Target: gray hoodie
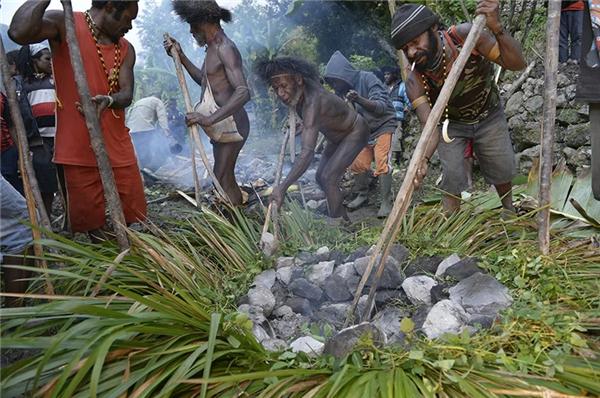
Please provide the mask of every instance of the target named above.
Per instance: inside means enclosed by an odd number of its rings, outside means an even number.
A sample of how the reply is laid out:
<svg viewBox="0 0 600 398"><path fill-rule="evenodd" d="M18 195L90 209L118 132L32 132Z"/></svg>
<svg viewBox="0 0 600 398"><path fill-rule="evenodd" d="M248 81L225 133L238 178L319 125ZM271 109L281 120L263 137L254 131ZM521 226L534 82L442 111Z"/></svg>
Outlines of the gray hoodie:
<svg viewBox="0 0 600 398"><path fill-rule="evenodd" d="M359 95L377 103L375 111L369 112L361 106L355 103L356 110L367 122L371 132L370 139L372 140L385 132L394 132L396 127L395 111L390 98L388 91L380 80L371 72L356 70L347 59L340 51L336 51L331 57L326 66L324 78L336 78L347 82Z"/></svg>

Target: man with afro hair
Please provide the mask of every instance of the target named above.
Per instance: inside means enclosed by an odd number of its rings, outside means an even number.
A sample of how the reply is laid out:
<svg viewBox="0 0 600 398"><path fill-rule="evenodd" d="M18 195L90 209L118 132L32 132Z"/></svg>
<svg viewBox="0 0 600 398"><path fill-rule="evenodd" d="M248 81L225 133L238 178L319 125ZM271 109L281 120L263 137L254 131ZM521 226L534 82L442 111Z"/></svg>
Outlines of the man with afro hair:
<svg viewBox="0 0 600 398"><path fill-rule="evenodd" d="M237 157L247 138L249 131L249 118L243 106L251 98L243 69L241 56L235 44L223 31L220 22L231 22L231 12L221 7L214 1L173 1L173 10L182 20L190 25L190 31L197 44L206 48L206 56L203 64L199 69L186 55L178 42L174 40L170 43L163 43L169 56L172 48L178 52L183 65L193 80L203 88L203 98L207 93L208 84L219 110L207 116L197 112L186 113L186 121L188 125L198 124L203 127L211 126L232 116L238 133L243 137L242 141L224 143L212 141L215 162L214 174L233 204L242 204L242 194L237 184L234 171Z"/></svg>
<svg viewBox="0 0 600 398"><path fill-rule="evenodd" d="M330 217L348 219L343 203L343 195L339 188L340 181L345 171L367 143L369 136L369 127L363 118L340 98L324 89L320 84L318 72L312 64L300 59L289 57L282 57L267 61L261 61L255 67L256 73L271 86L279 99L299 115L303 122L303 128L301 136L301 152L285 180L273 190L271 200L279 207L288 188L304 174L313 159L319 131L323 134L327 141L316 175L316 181L326 194Z"/></svg>

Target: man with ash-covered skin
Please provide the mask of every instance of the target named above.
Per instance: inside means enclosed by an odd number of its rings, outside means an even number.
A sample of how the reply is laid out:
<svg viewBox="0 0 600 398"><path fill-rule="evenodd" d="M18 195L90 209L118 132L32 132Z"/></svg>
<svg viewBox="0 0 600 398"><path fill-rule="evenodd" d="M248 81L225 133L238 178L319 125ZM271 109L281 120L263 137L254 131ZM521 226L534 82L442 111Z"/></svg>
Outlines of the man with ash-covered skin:
<svg viewBox="0 0 600 398"><path fill-rule="evenodd" d="M325 191L330 217L348 219L343 203L343 195L339 188L339 183L346 169L368 142L370 130L365 120L353 109L347 106L341 98L327 91L321 86L317 69L312 64L300 59L289 57L282 57L267 61L259 62L255 68L258 75L271 86L280 100L298 114L303 123L301 138L302 146L301 153L284 181L273 189L271 200L279 207L288 188L304 174L313 159L319 131L326 137L327 145L322 155L316 175L317 184Z"/></svg>
<svg viewBox="0 0 600 398"><path fill-rule="evenodd" d="M220 22L231 22L231 11L221 8L215 1L173 1L173 9L179 17L190 25L190 32L199 46L206 46L206 58L200 69L186 56L178 42L174 40L170 43L165 42L164 46L169 56L172 47L178 52L182 63L194 81L203 87L203 96L207 95L207 83L209 84L216 104L220 108L209 116L196 112L187 113L186 118L188 125L197 124L203 127L211 126L232 116L239 134L243 137L242 141L225 143L212 141L214 157L214 174L233 204L238 205L242 204L242 193L236 181L234 169L239 154L249 134L249 119L243 106L251 98L244 74L241 55L234 42L229 39L222 29Z"/></svg>
<svg viewBox="0 0 600 398"><path fill-rule="evenodd" d="M478 0L477 13L486 16L487 30L482 33L452 93L442 118L443 126L441 133L436 134L427 146L425 160L421 166L418 179L423 179L428 161L437 148L442 163L443 173L441 188L446 192L443 198L444 211L451 213L460 209L460 195L468 186L468 176L464 159L465 149L469 141L473 141L473 150L479 161L481 171L487 182L494 185L505 209L514 211L512 200L512 180L516 169L513 149L497 85L494 80L494 62L507 70L522 70L526 65L520 45L503 27L500 20L498 0ZM471 23L463 23L443 30L438 16L425 6L416 4L406 4L398 8L393 18L391 28L391 38L395 47L404 51L413 68L406 81L407 93L420 122L424 125L439 94L453 63L456 59L471 28Z"/></svg>

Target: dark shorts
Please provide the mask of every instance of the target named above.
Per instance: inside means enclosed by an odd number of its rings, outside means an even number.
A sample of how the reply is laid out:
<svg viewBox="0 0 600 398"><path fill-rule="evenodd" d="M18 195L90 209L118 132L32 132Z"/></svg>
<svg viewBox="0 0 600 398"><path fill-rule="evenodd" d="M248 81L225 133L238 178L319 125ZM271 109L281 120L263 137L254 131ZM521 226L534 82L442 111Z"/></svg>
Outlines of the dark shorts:
<svg viewBox="0 0 600 398"><path fill-rule="evenodd" d="M453 195L458 195L468 188L467 172L464 161L465 151L472 139L473 151L479 162L481 171L487 183L496 185L510 182L516 173L515 157L507 123L503 108L499 106L496 110L491 112L487 118L475 124L467 124L456 122L451 122L448 129L448 136L455 139L450 143L445 143L441 137L438 147L438 153L441 160L443 171L443 176L441 184L441 189Z"/></svg>
<svg viewBox="0 0 600 398"><path fill-rule="evenodd" d="M55 164L52 161L54 149L54 138L43 137L43 145L29 147L33 155L32 157L33 165L38 184L41 192L44 193L54 193L58 191L58 184Z"/></svg>

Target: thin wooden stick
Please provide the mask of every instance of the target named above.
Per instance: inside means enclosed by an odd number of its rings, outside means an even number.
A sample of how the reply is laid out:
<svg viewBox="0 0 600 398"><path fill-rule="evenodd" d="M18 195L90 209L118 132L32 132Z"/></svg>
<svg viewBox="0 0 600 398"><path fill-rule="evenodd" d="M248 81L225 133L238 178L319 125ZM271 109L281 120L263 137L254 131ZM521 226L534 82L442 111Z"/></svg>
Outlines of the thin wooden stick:
<svg viewBox="0 0 600 398"><path fill-rule="evenodd" d="M19 167L22 179L29 218L32 225L33 248L35 256L37 257L35 261L38 267L46 271L48 267L46 261L43 257L43 249L39 242L41 238L41 233L39 227L40 223L46 231L52 231L49 217L46 212L33 166L22 115L20 114L16 91L14 82L10 74L5 50L2 39L0 37L0 65L2 73L3 82L6 89L8 102L11 118L15 127L15 139L19 154ZM47 294L54 294L53 285L47 272L44 272L44 275Z"/></svg>
<svg viewBox="0 0 600 398"><path fill-rule="evenodd" d="M125 250L130 247L126 232L126 223L111 164L107 153L101 128L95 105L92 103L86 73L84 68L78 41L75 30L74 19L72 5L70 0L61 0L64 11L66 40L68 47L75 80L78 90L83 111L90 138L91 146L95 155L102 184L106 203L112 223L118 245L121 251Z"/></svg>
<svg viewBox="0 0 600 398"><path fill-rule="evenodd" d="M541 141L539 193L538 203L541 208L538 218L538 242L541 253L545 255L549 254L550 240L550 216L551 184L553 148L556 110L556 97L558 65L558 48L561 7L561 0L551 0L548 4L548 13L546 35L546 51L545 66L543 118L541 133Z"/></svg>
<svg viewBox="0 0 600 398"><path fill-rule="evenodd" d="M230 199L220 184L215 175L205 151L204 146L199 137L198 125L192 125L189 129L192 138L199 151L201 159L212 180L217 192L226 203L231 203ZM171 55L174 62L177 76L183 94L186 110L188 112L192 112L194 111L181 62L178 52L172 47L171 51ZM197 194L196 201L200 203L198 193L200 190L197 175L195 175L195 186L197 189ZM193 173L196 173L194 149L192 144L192 151ZM167 42L172 43L172 38L168 33L164 33L164 38Z"/></svg>
<svg viewBox="0 0 600 398"><path fill-rule="evenodd" d="M362 291L376 262L380 263L370 290L363 318L368 318L371 312L373 301L378 284L385 267L385 263L392 243L402 223L403 218L410 204L418 171L424 159L426 149L433 135L438 133L438 124L447 103L467 61L485 25L485 15L478 15L475 20L458 58L456 59L428 118L409 164L404 180L396 197L392 211L388 217L383 231L357 288L354 299L346 318L345 325L348 326L352 320Z"/></svg>

